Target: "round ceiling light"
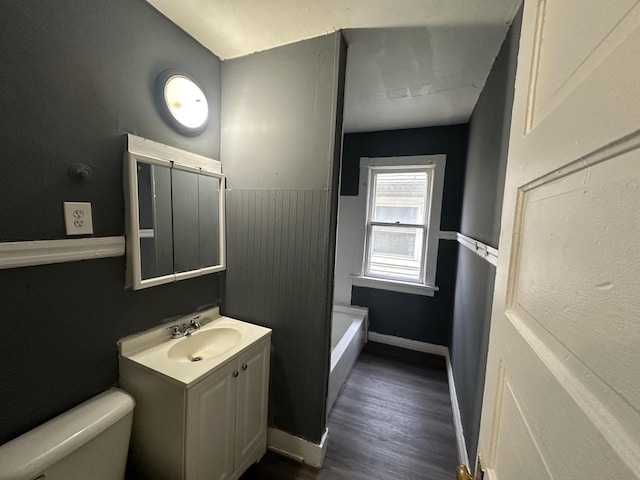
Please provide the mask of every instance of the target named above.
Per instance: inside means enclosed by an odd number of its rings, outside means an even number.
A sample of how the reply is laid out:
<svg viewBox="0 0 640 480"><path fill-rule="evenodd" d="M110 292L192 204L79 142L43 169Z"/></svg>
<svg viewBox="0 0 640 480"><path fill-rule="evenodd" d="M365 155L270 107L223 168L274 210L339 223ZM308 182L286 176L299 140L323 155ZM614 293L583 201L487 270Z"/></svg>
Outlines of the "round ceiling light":
<svg viewBox="0 0 640 480"><path fill-rule="evenodd" d="M163 104L168 114L168 118L174 127L182 133L189 135L196 135L204 131L209 117L209 112L207 100L205 95L201 88L191 79L184 74L165 72L160 77L161 92L163 100Z"/></svg>

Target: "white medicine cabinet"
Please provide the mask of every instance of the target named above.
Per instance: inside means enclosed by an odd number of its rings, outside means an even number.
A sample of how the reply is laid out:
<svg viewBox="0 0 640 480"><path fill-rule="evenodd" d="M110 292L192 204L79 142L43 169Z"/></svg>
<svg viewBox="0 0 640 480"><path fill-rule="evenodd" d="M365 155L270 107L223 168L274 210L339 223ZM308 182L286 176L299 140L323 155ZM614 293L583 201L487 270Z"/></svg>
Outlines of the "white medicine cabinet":
<svg viewBox="0 0 640 480"><path fill-rule="evenodd" d="M136 290L221 271L226 268L224 191L225 183L221 162L136 136L127 134L127 150L124 156L124 178L127 268L127 286Z"/></svg>

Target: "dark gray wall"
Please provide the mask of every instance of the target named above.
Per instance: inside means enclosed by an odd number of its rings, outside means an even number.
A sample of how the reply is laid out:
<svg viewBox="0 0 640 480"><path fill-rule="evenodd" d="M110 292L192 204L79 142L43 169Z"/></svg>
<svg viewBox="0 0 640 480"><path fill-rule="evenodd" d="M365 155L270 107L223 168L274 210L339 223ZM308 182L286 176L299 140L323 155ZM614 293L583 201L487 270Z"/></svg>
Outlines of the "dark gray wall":
<svg viewBox="0 0 640 480"><path fill-rule="evenodd" d="M369 308L369 330L375 332L440 345L447 345L451 326L457 255L458 251L456 242L441 240L439 245L436 284L440 290L432 297L409 294L363 287L352 287L352 305L365 306Z"/></svg>
<svg viewBox="0 0 640 480"><path fill-rule="evenodd" d="M65 238L62 209L62 201L88 201L92 203L95 237L124 235L124 214L122 176L123 134L129 132L203 155L219 157L220 61L142 0L79 0L44 2L37 0L8 0L3 2L0 50L0 158L2 169L0 177L0 242ZM116 339L148 328L169 317L194 311L197 307L218 302L218 277L213 275L135 292L124 290L124 257L4 270L0 270L0 317L4 334L0 338L0 377L3 383L0 398L0 444L57 415L118 382ZM181 69L200 83L211 104L211 118L204 134L191 139L174 132L163 122L154 103L153 86L157 74L170 67ZM92 166L93 175L86 184L75 183L67 176L68 167L79 162Z"/></svg>
<svg viewBox="0 0 640 480"><path fill-rule="evenodd" d="M461 228L462 233L497 248L500 230L500 222L514 86L521 21L521 12L514 20L491 71L485 86L471 118ZM450 348L452 365L469 458L473 465L475 461L481 413L495 273L495 267L461 245L458 260L454 315Z"/></svg>
<svg viewBox="0 0 640 480"><path fill-rule="evenodd" d="M440 230L459 231L467 143L468 125L458 125L366 133L345 134L343 153L341 195L358 195L359 157L405 156L443 153L447 155ZM446 346L450 335L457 254L457 248L454 242L440 240L435 284L441 289L432 297L428 297L361 287L352 287L352 304L369 307L370 331Z"/></svg>
<svg viewBox="0 0 640 480"><path fill-rule="evenodd" d="M224 62L222 74L222 157L228 178L227 209L228 264L222 308L225 314L272 328L272 363L270 393L270 425L314 442L320 441L325 424L325 409L329 364L330 312L332 288L338 166L340 146L345 47L338 33Z"/></svg>

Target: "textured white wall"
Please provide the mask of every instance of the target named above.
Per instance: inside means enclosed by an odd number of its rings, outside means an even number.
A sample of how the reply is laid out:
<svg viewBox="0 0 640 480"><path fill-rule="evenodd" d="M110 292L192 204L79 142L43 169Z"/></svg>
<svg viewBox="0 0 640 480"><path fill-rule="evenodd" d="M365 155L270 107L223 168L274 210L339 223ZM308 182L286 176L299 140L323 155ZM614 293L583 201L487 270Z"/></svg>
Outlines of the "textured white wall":
<svg viewBox="0 0 640 480"><path fill-rule="evenodd" d="M357 212L358 196L340 196L339 200L336 254L336 262L334 274L334 295L333 304L339 304L350 305L351 301L351 279L350 275L354 273L353 268L357 247L358 236L356 227L362 221Z"/></svg>

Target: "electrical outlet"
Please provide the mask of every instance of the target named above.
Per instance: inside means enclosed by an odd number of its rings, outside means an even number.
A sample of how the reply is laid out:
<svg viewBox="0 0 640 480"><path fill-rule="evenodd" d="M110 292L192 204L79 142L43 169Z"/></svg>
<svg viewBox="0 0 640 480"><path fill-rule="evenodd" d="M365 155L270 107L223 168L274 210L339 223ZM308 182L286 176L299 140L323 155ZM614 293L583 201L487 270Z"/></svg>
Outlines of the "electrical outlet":
<svg viewBox="0 0 640 480"><path fill-rule="evenodd" d="M91 203L81 202L63 202L65 225L67 235L84 235L93 234L92 216L91 209Z"/></svg>

